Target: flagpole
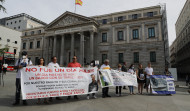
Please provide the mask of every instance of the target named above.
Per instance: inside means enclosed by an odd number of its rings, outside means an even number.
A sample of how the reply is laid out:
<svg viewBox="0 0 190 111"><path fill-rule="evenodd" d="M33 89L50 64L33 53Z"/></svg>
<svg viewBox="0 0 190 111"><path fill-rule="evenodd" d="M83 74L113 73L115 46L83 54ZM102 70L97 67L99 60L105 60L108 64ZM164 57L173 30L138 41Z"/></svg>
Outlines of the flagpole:
<svg viewBox="0 0 190 111"><path fill-rule="evenodd" d="M75 9L74 13L76 13L76 0L75 3Z"/></svg>

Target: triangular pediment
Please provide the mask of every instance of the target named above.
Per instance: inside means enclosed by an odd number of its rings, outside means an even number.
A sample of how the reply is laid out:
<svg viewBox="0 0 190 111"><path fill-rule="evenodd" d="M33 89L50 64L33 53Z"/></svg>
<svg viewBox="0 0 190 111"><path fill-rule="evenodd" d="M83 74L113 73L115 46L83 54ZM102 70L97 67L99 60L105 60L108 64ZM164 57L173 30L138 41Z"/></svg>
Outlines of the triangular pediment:
<svg viewBox="0 0 190 111"><path fill-rule="evenodd" d="M66 12L60 16L48 25L47 25L46 29L56 28L59 27L63 27L77 24L81 24L86 22L95 21L91 18L87 17L77 14L69 12Z"/></svg>

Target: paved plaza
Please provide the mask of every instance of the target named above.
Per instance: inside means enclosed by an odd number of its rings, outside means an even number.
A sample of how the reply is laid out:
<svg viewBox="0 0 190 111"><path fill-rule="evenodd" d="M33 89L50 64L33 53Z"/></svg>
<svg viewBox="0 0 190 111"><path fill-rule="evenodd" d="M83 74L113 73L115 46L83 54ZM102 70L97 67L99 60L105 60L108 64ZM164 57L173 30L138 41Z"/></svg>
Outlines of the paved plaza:
<svg viewBox="0 0 190 111"><path fill-rule="evenodd" d="M15 81L16 73L14 72L8 72L4 77L5 86L0 85L0 111L190 111L190 96L187 92L188 88L183 85L186 85L182 82L179 82L180 87L175 90L177 90L177 94L171 96L161 95L127 95L129 94L129 90L122 90L123 96L121 97L116 97L115 94L115 89L114 87L110 88L110 92L111 98L101 98L101 88L97 95L98 97L99 98L95 99L86 100L86 96L79 96L79 100L70 99L68 102L67 97L63 97L62 96L63 100L56 100L54 99L52 103L48 105L43 104L39 105L36 104L37 100L28 100L28 106L18 105L20 106L12 106L12 102L14 101L15 89ZM135 92L137 92L137 89L135 89Z"/></svg>

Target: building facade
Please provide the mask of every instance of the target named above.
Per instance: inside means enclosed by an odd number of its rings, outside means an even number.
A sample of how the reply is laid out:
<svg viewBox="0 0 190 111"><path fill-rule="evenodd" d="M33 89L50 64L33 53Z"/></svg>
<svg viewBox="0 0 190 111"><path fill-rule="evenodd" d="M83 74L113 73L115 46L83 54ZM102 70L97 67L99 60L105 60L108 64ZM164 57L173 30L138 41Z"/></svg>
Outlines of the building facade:
<svg viewBox="0 0 190 111"><path fill-rule="evenodd" d="M12 29L20 31L22 31L26 29L38 27L46 25L47 24L31 16L24 13L23 13L21 14L20 14L4 18L0 19L0 24Z"/></svg>
<svg viewBox="0 0 190 111"><path fill-rule="evenodd" d="M187 74L190 74L190 63L189 65L190 59L190 0L187 0L179 16L175 25L176 29L176 38L172 45L171 44L170 49L171 55L170 53L171 61L171 66L175 68L177 68L178 73L178 77L180 78L184 78Z"/></svg>
<svg viewBox="0 0 190 111"><path fill-rule="evenodd" d="M4 26L0 25L0 49L5 48L9 48L8 52L10 52L14 53L14 50L16 50L16 54L15 57L18 58L19 56L20 48L21 40L20 36L22 35L22 32L11 29Z"/></svg>
<svg viewBox="0 0 190 111"><path fill-rule="evenodd" d="M159 5L159 6L148 7L144 8L120 12L96 16L88 17L73 13L69 12L64 13L46 26L32 29L24 30L22 34L22 44L21 51L28 51L28 55L34 63L37 63L37 60L41 57L45 58L47 64L50 60L52 56L56 56L60 65L65 67L71 61L73 56L75 55L78 57L78 61L83 65L93 60L99 60L101 64L105 59L110 59L110 66L115 69L119 63L125 62L129 65L133 63L137 66L141 62L145 68L148 62L152 62L152 65L156 74L163 74L165 66L169 64L167 59L169 55L167 29L167 23L165 7Z"/></svg>

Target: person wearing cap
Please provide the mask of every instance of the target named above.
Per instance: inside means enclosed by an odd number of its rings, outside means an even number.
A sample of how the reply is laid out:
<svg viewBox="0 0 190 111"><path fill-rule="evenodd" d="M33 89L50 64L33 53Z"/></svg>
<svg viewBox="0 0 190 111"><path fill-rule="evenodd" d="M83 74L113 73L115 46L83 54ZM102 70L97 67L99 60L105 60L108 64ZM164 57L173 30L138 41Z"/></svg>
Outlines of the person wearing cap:
<svg viewBox="0 0 190 111"><path fill-rule="evenodd" d="M77 57L75 55L72 59L74 60L72 62L68 64L68 67L76 68L78 68L76 67L81 68L81 64L77 62ZM77 95L76 96L75 94L74 99L79 99ZM67 100L70 100L71 98L71 96L68 96Z"/></svg>
<svg viewBox="0 0 190 111"><path fill-rule="evenodd" d="M51 61L48 65L49 68L59 68L60 67L58 63L57 64L57 59L54 55L51 59ZM49 101L52 102L53 100L52 96L51 98L50 96ZM59 97L56 97L57 100L63 100Z"/></svg>
<svg viewBox="0 0 190 111"><path fill-rule="evenodd" d="M27 58L27 52L23 51L22 53L22 57L16 61L15 66L16 70L17 68L16 81L16 87L15 102L14 101L13 105L17 105L20 104L20 100L21 86L21 70L25 67L32 65L32 61L31 60ZM27 105L27 104L26 100L23 100L23 105Z"/></svg>
<svg viewBox="0 0 190 111"><path fill-rule="evenodd" d="M110 70L111 69L109 65L109 60L107 58L105 61L104 59L104 63L105 64L101 65L100 69L103 70ZM109 88L110 87L105 87L103 88L102 89L102 98L108 97L112 97L109 95L108 96ZM108 84L105 80L105 86L109 85Z"/></svg>

